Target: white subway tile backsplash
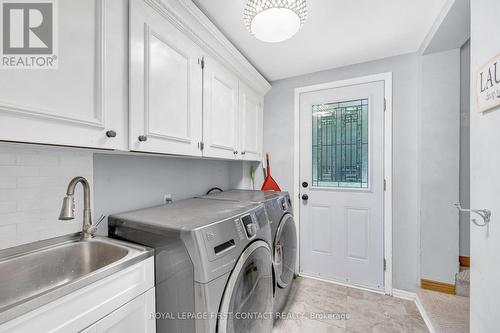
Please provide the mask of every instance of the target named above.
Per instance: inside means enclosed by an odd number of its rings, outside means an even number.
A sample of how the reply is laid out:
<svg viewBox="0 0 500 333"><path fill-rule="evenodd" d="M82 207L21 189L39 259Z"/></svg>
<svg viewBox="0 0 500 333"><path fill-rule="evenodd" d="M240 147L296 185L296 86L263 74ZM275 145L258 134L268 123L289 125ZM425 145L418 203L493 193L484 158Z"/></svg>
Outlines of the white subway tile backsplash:
<svg viewBox="0 0 500 333"><path fill-rule="evenodd" d="M16 177L2 177L0 174L0 189L9 189L16 188Z"/></svg>
<svg viewBox="0 0 500 333"><path fill-rule="evenodd" d="M10 201L6 202L0 202L0 214L12 213L16 211L17 209L17 203L14 201Z"/></svg>
<svg viewBox="0 0 500 333"><path fill-rule="evenodd" d="M5 153L0 153L0 165L15 165L16 163L16 155L9 152L3 152Z"/></svg>
<svg viewBox="0 0 500 333"><path fill-rule="evenodd" d="M40 221L33 221L35 222L30 222L19 224L17 226L17 233L19 234L23 234L33 232L37 232L41 231L46 228L47 228L47 223L43 223Z"/></svg>
<svg viewBox="0 0 500 333"><path fill-rule="evenodd" d="M27 212L40 210L42 208L42 204L40 199L36 199L38 200L18 200L17 203L17 211L22 212Z"/></svg>
<svg viewBox="0 0 500 333"><path fill-rule="evenodd" d="M17 187L20 188L38 188L42 186L49 186L51 187L60 185L60 178L58 177L46 177L41 176L37 177L17 177Z"/></svg>
<svg viewBox="0 0 500 333"><path fill-rule="evenodd" d="M0 214L0 225L6 225L15 224L17 225L30 222L39 220L41 215L37 212L14 212L12 213Z"/></svg>
<svg viewBox="0 0 500 333"><path fill-rule="evenodd" d="M85 164L78 166L39 166L39 176L46 177L72 177L75 173L79 173L86 172L88 168Z"/></svg>
<svg viewBox="0 0 500 333"><path fill-rule="evenodd" d="M15 165L11 166L0 166L0 175L5 176L38 176L39 174L39 169L38 167L30 166L20 166Z"/></svg>
<svg viewBox="0 0 500 333"><path fill-rule="evenodd" d="M81 230L82 189L78 186L74 196L77 208L75 221L63 222L58 220L60 205L70 179L76 176L84 176L93 186L93 153L84 151L78 151L48 147L40 147L24 145L0 144L0 249L6 248L30 242L77 232Z"/></svg>
<svg viewBox="0 0 500 333"><path fill-rule="evenodd" d="M5 226L0 226L0 238L3 238L11 236L16 234L16 230L17 226L15 225L3 225Z"/></svg>
<svg viewBox="0 0 500 333"><path fill-rule="evenodd" d="M19 154L17 157L17 165L25 165L34 166L32 165L38 166L42 165L47 166L55 166L59 165L59 156L54 153L44 153L36 152L34 153Z"/></svg>
<svg viewBox="0 0 500 333"><path fill-rule="evenodd" d="M21 189L15 188L13 189L0 189L0 202L5 201L15 201L27 199L35 199L39 197L40 197L40 192L38 188L28 189Z"/></svg>

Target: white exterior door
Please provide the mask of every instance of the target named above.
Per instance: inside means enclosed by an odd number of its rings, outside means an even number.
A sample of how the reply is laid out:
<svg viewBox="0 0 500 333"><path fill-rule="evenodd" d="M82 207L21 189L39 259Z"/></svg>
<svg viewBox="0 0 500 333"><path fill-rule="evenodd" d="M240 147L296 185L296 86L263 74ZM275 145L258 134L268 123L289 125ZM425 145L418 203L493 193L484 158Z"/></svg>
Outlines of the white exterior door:
<svg viewBox="0 0 500 333"><path fill-rule="evenodd" d="M300 270L303 274L378 290L384 290L384 105L384 81L367 83L304 93L300 96L300 179L301 183L300 216Z"/></svg>
<svg viewBox="0 0 500 333"><path fill-rule="evenodd" d="M258 95L249 88L241 83L240 84L239 88L240 130L240 152L242 159L249 160L260 161L262 157L262 132L263 124L262 103Z"/></svg>
<svg viewBox="0 0 500 333"><path fill-rule="evenodd" d="M237 77L216 61L210 58L205 58L204 62L205 64L203 76L203 139L204 145L203 156L221 158L238 158L238 110L238 81Z"/></svg>
<svg viewBox="0 0 500 333"><path fill-rule="evenodd" d="M195 156L201 154L199 147L202 130L202 72L201 63L202 51L198 46L151 6L149 2L141 0L131 0L130 5L130 143L130 150Z"/></svg>

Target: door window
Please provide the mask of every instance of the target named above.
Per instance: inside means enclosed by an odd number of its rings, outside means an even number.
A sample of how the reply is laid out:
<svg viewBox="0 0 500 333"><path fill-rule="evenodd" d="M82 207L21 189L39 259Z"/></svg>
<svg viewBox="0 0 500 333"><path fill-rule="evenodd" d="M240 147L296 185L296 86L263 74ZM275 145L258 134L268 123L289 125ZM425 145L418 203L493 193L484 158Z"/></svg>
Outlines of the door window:
<svg viewBox="0 0 500 333"><path fill-rule="evenodd" d="M368 98L355 100L313 105L312 109L312 185L316 187L355 188L367 189L369 186L368 171L369 143Z"/></svg>

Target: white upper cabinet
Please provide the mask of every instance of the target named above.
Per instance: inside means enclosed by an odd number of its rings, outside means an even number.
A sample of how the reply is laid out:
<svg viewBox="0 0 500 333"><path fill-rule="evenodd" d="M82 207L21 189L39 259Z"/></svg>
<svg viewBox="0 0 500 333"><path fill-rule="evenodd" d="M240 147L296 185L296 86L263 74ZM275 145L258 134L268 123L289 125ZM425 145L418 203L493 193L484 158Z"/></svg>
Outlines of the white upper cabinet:
<svg viewBox="0 0 500 333"><path fill-rule="evenodd" d="M271 86L262 76L196 6L191 0L65 0L54 2L53 20L54 24L53 47L57 68L45 69L0 69L0 141L10 141L62 145L93 148L228 159L260 160L262 147L262 99ZM41 39L29 35L27 39L22 28L8 34L8 44L15 48L25 47L24 40L40 48ZM19 12L27 9L14 8L3 14L22 18ZM29 10L22 15L31 15Z"/></svg>
<svg viewBox="0 0 500 333"><path fill-rule="evenodd" d="M239 105L240 131L240 152L242 160L249 160L260 161L262 158L263 119L262 104L261 98L252 90L244 84L240 82L239 89Z"/></svg>
<svg viewBox="0 0 500 333"><path fill-rule="evenodd" d="M203 95L203 141L204 143L203 156L219 158L234 159L238 156L239 120L238 113L238 78L224 67L216 61L210 58L204 58Z"/></svg>
<svg viewBox="0 0 500 333"><path fill-rule="evenodd" d="M201 141L202 121L202 70L201 65L202 51L197 45L157 11L152 6L151 2L140 0L130 0L130 146L130 150L197 156L202 156L198 145Z"/></svg>
<svg viewBox="0 0 500 333"><path fill-rule="evenodd" d="M127 70L127 40L126 21L127 5L121 1L87 0L65 0L57 2L57 9L53 14L57 23L54 27L53 43L59 47L54 49L58 64L57 68L45 69L22 69L16 68L0 70L0 140L114 149L127 149ZM30 38L28 43L34 42Z"/></svg>

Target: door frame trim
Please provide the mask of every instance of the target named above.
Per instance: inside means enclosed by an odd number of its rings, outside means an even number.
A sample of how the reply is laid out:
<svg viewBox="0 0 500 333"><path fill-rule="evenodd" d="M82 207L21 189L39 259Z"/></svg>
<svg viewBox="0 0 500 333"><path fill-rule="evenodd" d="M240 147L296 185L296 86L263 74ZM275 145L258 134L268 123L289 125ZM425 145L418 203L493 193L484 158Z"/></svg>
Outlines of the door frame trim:
<svg viewBox="0 0 500 333"><path fill-rule="evenodd" d="M384 289L386 294L392 295L392 273L393 269L392 264L392 154L393 156L392 144L392 71L378 74L331 82L295 88L294 93L294 172L293 180L294 180L293 210L295 219L297 225L297 236L298 252L297 269L300 274L300 204L298 195L300 194L300 95L304 93L348 86L368 83L380 81L384 82L385 111L384 114L384 175L386 182L386 189L384 193L384 255L386 267L384 274Z"/></svg>

